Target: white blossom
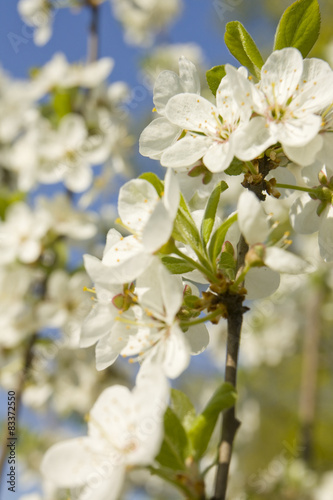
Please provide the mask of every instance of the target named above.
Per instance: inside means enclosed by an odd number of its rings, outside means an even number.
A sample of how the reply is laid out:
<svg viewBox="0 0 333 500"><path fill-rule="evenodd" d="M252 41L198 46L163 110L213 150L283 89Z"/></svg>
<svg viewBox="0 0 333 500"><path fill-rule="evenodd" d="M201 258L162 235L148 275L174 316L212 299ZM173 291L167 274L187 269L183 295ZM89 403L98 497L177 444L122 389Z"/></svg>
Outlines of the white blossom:
<svg viewBox="0 0 333 500"><path fill-rule="evenodd" d="M55 444L49 449L44 457L41 467L42 473L47 479L52 481L59 487L65 488L84 487L79 498L85 499L116 500L119 496L125 478L126 470L130 467L138 465L147 465L151 464L158 452L163 438L163 414L167 405L169 394L169 389L165 379L157 367L153 366L139 374L136 385L132 392L124 386L116 385L104 390L91 410L88 425L88 436L76 438ZM91 480L98 474L98 481Z"/></svg>
<svg viewBox="0 0 333 500"><path fill-rule="evenodd" d="M332 102L333 94L333 73L328 64L318 59L307 59L303 61L301 53L296 48L285 48L271 53L261 70L261 79L258 85L254 85L230 65L226 65L226 71L230 81L233 95L239 106L249 109L257 114L241 131L237 153L237 157L244 161L251 160L261 154L268 147L280 142L288 156L288 148L301 147L305 146L314 139L320 130L322 120L318 113ZM293 155L293 161L297 161Z"/></svg>

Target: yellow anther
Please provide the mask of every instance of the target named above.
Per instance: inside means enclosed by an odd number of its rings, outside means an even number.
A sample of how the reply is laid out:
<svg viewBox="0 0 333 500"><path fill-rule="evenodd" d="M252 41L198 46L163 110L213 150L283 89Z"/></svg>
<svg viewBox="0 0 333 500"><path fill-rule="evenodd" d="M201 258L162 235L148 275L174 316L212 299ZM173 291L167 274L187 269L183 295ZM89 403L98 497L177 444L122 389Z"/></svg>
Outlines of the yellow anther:
<svg viewBox="0 0 333 500"><path fill-rule="evenodd" d="M152 112L157 112L156 108L155 106L152 110Z"/></svg>

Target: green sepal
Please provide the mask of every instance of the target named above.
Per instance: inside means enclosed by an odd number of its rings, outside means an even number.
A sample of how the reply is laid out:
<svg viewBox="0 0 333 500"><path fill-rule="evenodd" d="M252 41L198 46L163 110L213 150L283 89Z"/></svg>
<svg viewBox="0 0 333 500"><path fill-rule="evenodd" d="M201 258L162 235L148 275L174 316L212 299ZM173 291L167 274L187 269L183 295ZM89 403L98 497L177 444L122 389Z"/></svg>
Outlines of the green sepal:
<svg viewBox="0 0 333 500"><path fill-rule="evenodd" d="M214 266L216 265L216 260L219 254L221 253L226 234L228 230L237 220L237 213L232 214L227 220L222 223L220 227L216 230L211 239L208 250L210 259Z"/></svg>
<svg viewBox="0 0 333 500"><path fill-rule="evenodd" d="M164 185L157 175L151 172L147 172L142 174L137 178L142 179L148 181L149 183L153 185L157 192L160 197L162 197L162 193L164 192Z"/></svg>
<svg viewBox="0 0 333 500"><path fill-rule="evenodd" d="M219 86L223 77L226 75L225 66L223 65L218 65L220 66L215 66L206 72L206 79L209 87L213 95L216 96L216 93Z"/></svg>
<svg viewBox="0 0 333 500"><path fill-rule="evenodd" d="M162 262L169 271L170 273L175 274L184 274L189 272L193 270L194 268L191 264L184 260L176 257L169 256L165 256L161 258Z"/></svg>
<svg viewBox="0 0 333 500"><path fill-rule="evenodd" d="M236 158L235 156L234 158L229 166L225 171L226 174L232 176L237 176L243 173L244 169L244 163Z"/></svg>
<svg viewBox="0 0 333 500"><path fill-rule="evenodd" d="M238 21L233 21L228 23L227 22L225 35L224 39L227 46L232 55L244 66L248 68L251 73L260 79L260 70L264 63L263 59L258 48L252 38L242 24Z"/></svg>
<svg viewBox="0 0 333 500"><path fill-rule="evenodd" d="M279 50L288 47L292 47L296 48L301 52L303 57L305 58L314 45L318 38L320 30L320 8L317 0L297 0L285 10L279 22L275 35L274 50Z"/></svg>

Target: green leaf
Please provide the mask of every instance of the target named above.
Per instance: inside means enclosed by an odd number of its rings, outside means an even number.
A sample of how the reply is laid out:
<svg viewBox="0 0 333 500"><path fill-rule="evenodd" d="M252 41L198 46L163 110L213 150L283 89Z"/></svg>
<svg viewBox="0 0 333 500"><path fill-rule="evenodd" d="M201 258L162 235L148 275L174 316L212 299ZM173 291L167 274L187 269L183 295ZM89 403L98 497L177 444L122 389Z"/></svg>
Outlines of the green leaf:
<svg viewBox="0 0 333 500"><path fill-rule="evenodd" d="M209 198L206 206L204 215L201 226L201 235L203 242L204 246L206 246L208 242L214 225L216 214L217 209L220 198L221 193L228 188L227 182L222 181L217 184Z"/></svg>
<svg viewBox="0 0 333 500"><path fill-rule="evenodd" d="M288 7L280 19L275 36L274 50L278 50L287 47L295 47L301 52L303 57L306 57L317 40L319 35L320 27L320 8L317 0L298 0Z"/></svg>
<svg viewBox="0 0 333 500"><path fill-rule="evenodd" d="M157 175L151 172L147 172L142 174L137 178L142 179L143 179L147 181L153 185L157 192L160 197L161 197L164 190L164 185Z"/></svg>
<svg viewBox="0 0 333 500"><path fill-rule="evenodd" d="M222 252L218 262L218 268L226 271L226 272L230 279L234 279L235 276L236 262L234 258L230 253L226 252Z"/></svg>
<svg viewBox="0 0 333 500"><path fill-rule="evenodd" d="M242 174L243 172L244 163L235 157L234 158L230 165L225 171L225 173L231 176L236 176Z"/></svg>
<svg viewBox="0 0 333 500"><path fill-rule="evenodd" d="M224 410L232 407L235 403L237 395L234 387L228 383L224 383L219 387L210 400L202 413L196 417L188 433L189 438L195 453L195 458L198 459L203 455L207 447L216 424L219 414Z"/></svg>
<svg viewBox="0 0 333 500"><path fill-rule="evenodd" d="M23 192L17 191L11 192L5 188L1 188L0 191L0 218L3 219L5 218L5 214L8 207L12 204L24 200L26 196Z"/></svg>
<svg viewBox="0 0 333 500"><path fill-rule="evenodd" d="M56 113L59 119L72 112L71 96L69 92L64 90L57 90L54 95L53 98L53 106Z"/></svg>
<svg viewBox="0 0 333 500"><path fill-rule="evenodd" d="M156 459L163 467L167 467L174 470L182 470L186 469L185 462L189 449L189 442L185 431L180 420L174 411L170 408L168 408L164 417L164 438L161 449Z"/></svg>
<svg viewBox="0 0 333 500"><path fill-rule="evenodd" d="M260 70L264 63L263 59L255 43L243 25L238 21L234 21L227 23L225 35L224 39L227 46L232 55L244 66L246 66L253 75L260 79Z"/></svg>
<svg viewBox="0 0 333 500"><path fill-rule="evenodd" d="M173 231L172 235L174 239L183 243L190 246L200 252L202 251L201 239L197 228L189 212L185 211L180 204L177 215L175 219Z"/></svg>
<svg viewBox="0 0 333 500"><path fill-rule="evenodd" d="M184 260L179 258L168 256L162 257L162 259L163 263L169 271L173 274L183 274L192 271L194 268L191 264Z"/></svg>
<svg viewBox="0 0 333 500"><path fill-rule="evenodd" d="M228 230L231 226L237 219L237 213L231 215L227 220L222 223L220 227L216 230L211 239L209 246L209 255L212 262L215 267L216 264L216 260L222 249L222 246L224 242L226 234Z"/></svg>
<svg viewBox="0 0 333 500"><path fill-rule="evenodd" d="M196 416L196 412L194 407L187 395L181 391L176 389L171 389L171 405L174 412L177 416L181 422L185 430L187 430L191 427Z"/></svg>
<svg viewBox="0 0 333 500"><path fill-rule="evenodd" d="M208 85L210 89L214 96L216 96L216 93L222 79L226 74L225 67L224 65L218 65L220 66L215 66L206 72L206 77Z"/></svg>

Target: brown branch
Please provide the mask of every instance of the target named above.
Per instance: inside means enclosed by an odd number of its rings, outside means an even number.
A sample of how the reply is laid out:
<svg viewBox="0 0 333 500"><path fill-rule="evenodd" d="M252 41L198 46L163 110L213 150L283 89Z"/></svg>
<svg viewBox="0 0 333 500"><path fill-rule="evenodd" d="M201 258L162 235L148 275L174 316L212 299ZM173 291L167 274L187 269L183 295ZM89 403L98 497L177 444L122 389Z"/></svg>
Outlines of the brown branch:
<svg viewBox="0 0 333 500"><path fill-rule="evenodd" d="M212 500L225 500L228 480L229 469L231 460L233 444L236 433L240 423L235 414L235 405L233 407L225 411L223 415L222 426L222 434L219 449L219 460L215 486L215 494ZM228 307L228 320L227 353L225 375L225 382L232 384L236 389L237 378L238 356L243 315L246 310L242 305L243 297L239 295L235 295L234 301ZM237 269L240 269L244 264L244 259L248 249L248 246L243 236L241 236L237 247Z"/></svg>
<svg viewBox="0 0 333 500"><path fill-rule="evenodd" d="M91 20L89 32L88 47L88 63L94 62L98 60L99 46L98 28L99 22L99 11L98 4L93 1L88 2L91 10Z"/></svg>
<svg viewBox="0 0 333 500"><path fill-rule="evenodd" d="M317 290L311 297L307 305L306 312L306 322L303 351L303 361L301 381L299 413L300 425L300 442L303 458L308 463L312 460L313 454L313 429L315 417L317 386L317 377L319 358L319 344L322 325L320 315L323 298L323 294L322 290Z"/></svg>
<svg viewBox="0 0 333 500"><path fill-rule="evenodd" d="M28 340L25 352L24 357L23 367L18 380L17 388L15 392L15 433L18 437L19 417L21 409L22 403L22 397L25 385L26 379L32 364L33 356L33 349L35 342L37 338L37 334L35 332ZM0 478L2 477L8 452L7 441L10 436L7 423L5 421L5 427L6 425L5 429L3 441L1 449L0 464Z"/></svg>

